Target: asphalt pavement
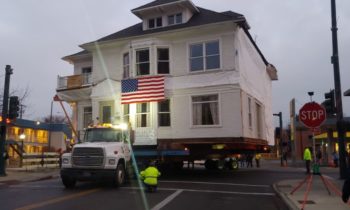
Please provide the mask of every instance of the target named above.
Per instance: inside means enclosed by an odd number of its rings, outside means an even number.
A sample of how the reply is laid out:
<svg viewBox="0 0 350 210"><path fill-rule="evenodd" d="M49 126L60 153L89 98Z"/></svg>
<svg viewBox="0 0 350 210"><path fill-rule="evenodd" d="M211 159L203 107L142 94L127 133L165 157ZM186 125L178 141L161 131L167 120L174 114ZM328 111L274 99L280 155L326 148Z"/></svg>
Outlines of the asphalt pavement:
<svg viewBox="0 0 350 210"><path fill-rule="evenodd" d="M326 167L320 167L321 175L309 175L305 174L304 178L300 178L279 181L273 184L273 188L290 209L296 209L319 210L328 209L337 210L350 209L350 203L346 204L341 201L341 190L343 181L336 177L340 169L336 168ZM6 171L7 176L0 176L0 187L3 185L13 185L25 182L31 182L59 177L59 169L45 168L40 168L33 170L25 170L17 168L11 169L9 167ZM299 170L301 174L305 172L302 163L299 162L298 167L289 166L287 167L281 167L278 160L262 160L261 166L262 164L261 170L271 170L292 171Z"/></svg>

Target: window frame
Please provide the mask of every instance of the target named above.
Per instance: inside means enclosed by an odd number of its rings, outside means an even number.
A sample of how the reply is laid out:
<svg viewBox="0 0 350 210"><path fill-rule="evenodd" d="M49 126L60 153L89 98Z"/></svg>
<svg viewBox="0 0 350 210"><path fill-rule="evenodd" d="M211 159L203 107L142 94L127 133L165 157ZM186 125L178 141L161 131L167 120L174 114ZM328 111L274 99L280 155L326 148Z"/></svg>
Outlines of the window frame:
<svg viewBox="0 0 350 210"><path fill-rule="evenodd" d="M156 62L157 70L157 74L166 75L170 74L170 48L167 46L157 46L156 49ZM168 60L160 60L159 57L159 51L157 50L164 50L164 49L168 50ZM163 63L167 62L168 64L168 72L166 73L160 73L159 70L160 70L159 65L160 62L164 62Z"/></svg>
<svg viewBox="0 0 350 210"><path fill-rule="evenodd" d="M163 20L162 16L157 16L159 17L149 18L147 21L148 30L149 29L154 29L163 27L164 23L163 25ZM153 21L153 26L152 28L150 22ZM160 20L160 25L158 25L159 22L158 21Z"/></svg>
<svg viewBox="0 0 350 210"><path fill-rule="evenodd" d="M130 122L130 104L125 104L121 105L123 106L123 122L129 124Z"/></svg>
<svg viewBox="0 0 350 210"><path fill-rule="evenodd" d="M92 110L92 106L84 106L83 109L83 128L87 128L93 121L92 112L93 114ZM88 120L87 117L88 114L92 115L90 117L92 118L89 118L89 122L86 121ZM91 108L91 112L86 111L87 108Z"/></svg>
<svg viewBox="0 0 350 210"><path fill-rule="evenodd" d="M143 103L137 103L136 106L135 123L135 127L138 128L147 128L151 127L151 104L150 102L147 102ZM142 106L142 104L147 104L147 108L146 112L144 112L142 111L142 107L140 108L141 112L137 112L139 111L139 106ZM142 116L145 116L146 118L146 126L142 126ZM141 116L141 118L139 121L139 116Z"/></svg>
<svg viewBox="0 0 350 210"><path fill-rule="evenodd" d="M128 52L124 52L126 53L123 53L122 59L123 65L123 69L122 78L125 79L130 78L131 74L130 73L130 53ZM128 62L126 64L126 59L125 61L126 57Z"/></svg>
<svg viewBox="0 0 350 210"><path fill-rule="evenodd" d="M183 22L183 15L180 11L180 13L178 13L170 15L167 16L168 25L170 26L180 24L184 23ZM177 21L179 20L177 19L180 14L181 16L181 21ZM173 18L173 23L170 22L170 18Z"/></svg>
<svg viewBox="0 0 350 210"><path fill-rule="evenodd" d="M253 123L252 108L252 97L248 96L248 102L247 100L248 105L247 103L248 109L248 125L249 129L252 129L253 127Z"/></svg>
<svg viewBox="0 0 350 210"><path fill-rule="evenodd" d="M135 50L135 71L136 69L135 74L135 76L141 76L150 75L151 73L151 53L150 55L151 51L150 48L146 47L148 48L140 48ZM147 50L148 52L148 61L144 62L140 62L138 61L139 59L138 53L142 51L146 51ZM141 64L145 64L147 63L148 65L148 74L141 74L139 69L139 65Z"/></svg>
<svg viewBox="0 0 350 210"><path fill-rule="evenodd" d="M188 69L189 73L204 72L209 71L213 71L221 69L222 61L221 43L220 39L216 39L212 40L209 40L198 42L189 43L188 46ZM207 54L207 44L209 44L210 43L217 43L218 47L218 54ZM218 56L218 67L216 68L208 68L207 62L209 57L215 57L213 56ZM192 64L192 60L194 59L198 59L201 58L203 68L201 69L195 70L191 70L193 69ZM192 51L192 46L196 46L194 45L201 45L201 50L202 54L201 56L197 56L191 57Z"/></svg>
<svg viewBox="0 0 350 210"><path fill-rule="evenodd" d="M222 117L221 112L221 95L218 93L209 93L205 94L195 95L191 95L189 96L190 104L190 112L191 116L190 119L191 120L190 124L192 128L212 127L222 127L221 120ZM217 124L202 124L200 125L194 124L194 109L193 105L194 105L193 101L193 97L198 97L203 96L201 97L210 96L215 96L213 95L217 96L217 100L215 101L204 101L207 103L217 102L217 118L218 116L217 122L218 120ZM203 104L205 102L197 102L194 104L201 103Z"/></svg>
<svg viewBox="0 0 350 210"><path fill-rule="evenodd" d="M162 128L163 127L171 127L171 100L168 98L163 101L158 102L157 105L158 105L157 110L158 114L157 112L158 118L158 127ZM160 116L165 114L168 114L169 116L169 125L160 125L161 119L160 121ZM164 102L167 101L168 103L168 111L161 111L160 108L160 103Z"/></svg>

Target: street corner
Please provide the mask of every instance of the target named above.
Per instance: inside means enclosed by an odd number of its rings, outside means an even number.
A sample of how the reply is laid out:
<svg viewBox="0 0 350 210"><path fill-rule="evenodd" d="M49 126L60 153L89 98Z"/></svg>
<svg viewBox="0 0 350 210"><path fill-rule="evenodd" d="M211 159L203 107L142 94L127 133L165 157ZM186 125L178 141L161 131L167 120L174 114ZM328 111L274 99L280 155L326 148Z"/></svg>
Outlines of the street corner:
<svg viewBox="0 0 350 210"><path fill-rule="evenodd" d="M291 190L292 192L293 187L297 181L295 180L283 180L285 181L280 181L273 184L273 188L276 193L280 198L285 203L289 210L297 210L299 209L295 203L290 195Z"/></svg>

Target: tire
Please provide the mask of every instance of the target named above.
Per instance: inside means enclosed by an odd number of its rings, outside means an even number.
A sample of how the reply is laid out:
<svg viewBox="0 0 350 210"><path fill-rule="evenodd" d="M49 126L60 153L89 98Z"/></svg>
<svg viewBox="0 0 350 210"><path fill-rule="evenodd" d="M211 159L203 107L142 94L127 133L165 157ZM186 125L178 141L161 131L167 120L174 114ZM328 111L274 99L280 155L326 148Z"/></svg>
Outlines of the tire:
<svg viewBox="0 0 350 210"><path fill-rule="evenodd" d="M120 163L118 163L118 167L117 165L114 181L114 185L117 187L118 187L124 184L126 179L126 176L124 164Z"/></svg>
<svg viewBox="0 0 350 210"><path fill-rule="evenodd" d="M65 176L64 176L62 177L61 178L62 182L65 187L65 188L70 189L74 188L76 183L76 180L73 178Z"/></svg>
<svg viewBox="0 0 350 210"><path fill-rule="evenodd" d="M237 170L238 168L238 161L237 160L233 160L231 164L230 165L230 169L233 170Z"/></svg>

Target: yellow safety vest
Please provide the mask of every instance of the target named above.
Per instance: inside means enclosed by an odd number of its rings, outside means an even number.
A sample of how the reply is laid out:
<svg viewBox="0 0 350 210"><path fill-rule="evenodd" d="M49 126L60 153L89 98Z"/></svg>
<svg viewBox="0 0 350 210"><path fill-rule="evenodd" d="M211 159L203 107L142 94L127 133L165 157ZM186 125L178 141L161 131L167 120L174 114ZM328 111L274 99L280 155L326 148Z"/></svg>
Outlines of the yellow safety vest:
<svg viewBox="0 0 350 210"><path fill-rule="evenodd" d="M142 180L143 180L145 184L150 185L157 185L157 179L161 174L158 170L158 169L152 166L149 167L145 169L147 170L141 171L140 175Z"/></svg>
<svg viewBox="0 0 350 210"><path fill-rule="evenodd" d="M304 152L304 160L311 160L312 159L310 150L307 148L306 148Z"/></svg>

